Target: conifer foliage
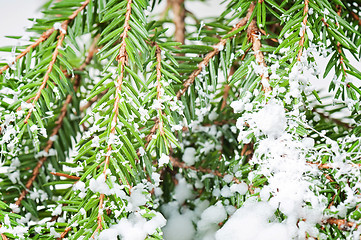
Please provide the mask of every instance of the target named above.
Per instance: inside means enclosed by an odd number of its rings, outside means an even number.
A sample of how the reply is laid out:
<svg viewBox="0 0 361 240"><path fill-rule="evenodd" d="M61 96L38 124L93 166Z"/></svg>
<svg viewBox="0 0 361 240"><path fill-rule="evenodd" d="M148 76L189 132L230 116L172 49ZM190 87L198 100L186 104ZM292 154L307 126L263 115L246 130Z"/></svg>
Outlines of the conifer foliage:
<svg viewBox="0 0 361 240"><path fill-rule="evenodd" d="M200 19L195 12L202 10L193 7L195 2L190 0L49 0L43 7L43 18L34 20L28 44L18 47L1 47L2 51L13 53L12 57L0 63L0 165L0 231L2 240L11 239L115 239L132 240L155 239L182 240L201 239L231 240L244 239L360 239L361 167L360 85L361 5L360 1L328 0L224 0L225 11L211 17ZM327 75L332 78L326 96L322 98L310 82L310 77L320 80ZM324 70L316 59L328 59Z"/></svg>

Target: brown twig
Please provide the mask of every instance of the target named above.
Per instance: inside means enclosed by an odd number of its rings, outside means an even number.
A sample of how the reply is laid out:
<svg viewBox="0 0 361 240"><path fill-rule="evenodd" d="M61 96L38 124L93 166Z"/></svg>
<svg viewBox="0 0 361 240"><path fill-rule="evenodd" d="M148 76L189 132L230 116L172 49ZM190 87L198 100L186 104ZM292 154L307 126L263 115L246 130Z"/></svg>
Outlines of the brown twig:
<svg viewBox="0 0 361 240"><path fill-rule="evenodd" d="M344 63L344 59L342 55L342 51L341 44L340 42L337 42L337 50L340 55L340 62L344 76L347 76L346 72L346 68ZM340 5L336 5L337 9L338 9L337 13L341 18L341 14L342 8ZM336 25L338 28L339 24L336 20Z"/></svg>
<svg viewBox="0 0 361 240"><path fill-rule="evenodd" d="M49 173L55 176L64 177L65 177L69 179L75 180L79 180L80 178L80 177L68 175L68 174L56 172L51 172Z"/></svg>
<svg viewBox="0 0 361 240"><path fill-rule="evenodd" d="M117 59L120 69L120 75L118 75L117 80L115 98L113 109L114 115L111 124L110 134L115 134L116 130L117 121L119 113L120 94L122 89L125 67L127 61L126 40L128 33L130 29L129 20L130 22L132 0L128 0L125 17L124 24L124 29L121 35L122 40L119 52ZM105 195L100 193L99 202L99 209L97 219L97 223L98 225L90 238L95 238L95 234L102 229L102 220L103 216L102 212L104 199ZM109 143L107 149L106 157L105 157L103 173L106 179L107 176L106 173L109 163L109 161L112 149L112 145L113 144Z"/></svg>
<svg viewBox="0 0 361 240"><path fill-rule="evenodd" d="M225 84L224 89L223 95L222 97L222 101L221 110L223 110L227 104L227 99L229 94L230 88L229 84ZM232 66L229 72L228 77L228 81L232 75L233 75L235 71L235 67L233 66Z"/></svg>
<svg viewBox="0 0 361 240"><path fill-rule="evenodd" d="M329 224L336 225L337 225L340 230L346 230L344 229L355 227L357 230L358 226L356 223L347 221L346 219L338 219L334 218L330 218L328 219L324 222Z"/></svg>
<svg viewBox="0 0 361 240"><path fill-rule="evenodd" d="M170 159L173 167L175 167L183 169L189 169L198 172L206 173L211 174L218 177L222 178L227 174L223 174L216 170L212 170L207 168L190 166L186 165L185 163L178 160L178 159L171 156L170 155ZM242 183L235 177L232 178L233 182L238 183L236 184ZM249 188L250 190L250 185Z"/></svg>
<svg viewBox="0 0 361 240"><path fill-rule="evenodd" d="M35 105L39 99L41 95L42 91L46 86L51 72L52 72L53 66L54 65L56 60L59 53L59 48L61 48L65 35L65 30L66 32L67 25L64 25L64 31L61 31L60 34L57 45L52 55L52 59L50 63L43 79L43 81L37 92L35 97L33 100L32 105L29 110L27 115L24 121L25 124L27 124L30 117L35 107Z"/></svg>
<svg viewBox="0 0 361 240"><path fill-rule="evenodd" d="M189 77L183 84L183 88L178 91L176 96L179 100L181 97L193 83L196 77L200 74L204 67L206 67L211 59L220 52L220 49L223 49L227 41L227 39L221 39L219 43L213 46L214 50L208 53L202 61L198 64L198 68L194 71L192 73ZM249 8L247 15L239 22L232 29L229 33L230 33L246 25L251 16L255 6L254 5L252 2Z"/></svg>
<svg viewBox="0 0 361 240"><path fill-rule="evenodd" d="M302 60L301 59L303 49L304 45L306 30L308 14L308 8L309 0L304 0L304 4L305 4L303 12L304 17L303 20L303 26L302 35L299 44L301 48L300 49L298 53L297 60L298 61Z"/></svg>
<svg viewBox="0 0 361 240"><path fill-rule="evenodd" d="M184 6L184 0L170 0L171 5L173 13L174 13L173 21L175 25L175 40L183 44L185 43L185 30L186 32L185 25L185 14L186 12Z"/></svg>
<svg viewBox="0 0 361 240"><path fill-rule="evenodd" d="M262 67L265 72L267 67L267 66L265 62L263 53L259 50L261 49L260 32L258 28L255 20L252 20L247 30L247 34L252 43L252 49L253 49L257 64L258 64ZM267 74L262 73L260 74L261 78L262 90L266 93L267 93L273 90L272 89L269 85L269 78Z"/></svg>
<svg viewBox="0 0 361 240"><path fill-rule="evenodd" d="M62 232L60 237L57 239L59 240L63 239L71 229L71 227L66 227L64 231L65 232Z"/></svg>
<svg viewBox="0 0 361 240"><path fill-rule="evenodd" d="M157 64L156 68L157 78L157 99L160 104L161 101L161 91L162 86L160 82L161 80L161 50L159 46L157 44L156 47L156 54ZM158 130L159 128L160 133L163 137L164 133L163 126L162 114L162 111L160 107L159 112L160 112L159 117L158 126L159 124Z"/></svg>
<svg viewBox="0 0 361 240"><path fill-rule="evenodd" d="M313 165L318 165L316 166L320 169L334 169L334 167L328 164L317 163L315 162L307 161L308 164ZM349 165L353 166L351 167L360 168L361 166L361 164L357 164L353 163Z"/></svg>
<svg viewBox="0 0 361 240"><path fill-rule="evenodd" d="M2 240L8 240L8 239L5 234L1 233ZM0 227L1 227L1 226L0 225Z"/></svg>
<svg viewBox="0 0 361 240"><path fill-rule="evenodd" d="M49 29L42 34L34 43L29 46L17 56L13 62L9 65L9 64L6 65L0 69L0 74L1 74L9 68L11 64L12 65L15 64L17 61L23 57L42 42L49 38L55 30L54 26L53 28ZM82 5L69 16L67 20L63 21L63 22L61 25L61 26L66 25L68 25L70 21L71 21L89 4L90 0L86 0Z"/></svg>
<svg viewBox="0 0 361 240"><path fill-rule="evenodd" d="M358 21L358 25L360 25L361 27L361 20L359 16L351 10L350 9L350 13L353 18L357 21Z"/></svg>

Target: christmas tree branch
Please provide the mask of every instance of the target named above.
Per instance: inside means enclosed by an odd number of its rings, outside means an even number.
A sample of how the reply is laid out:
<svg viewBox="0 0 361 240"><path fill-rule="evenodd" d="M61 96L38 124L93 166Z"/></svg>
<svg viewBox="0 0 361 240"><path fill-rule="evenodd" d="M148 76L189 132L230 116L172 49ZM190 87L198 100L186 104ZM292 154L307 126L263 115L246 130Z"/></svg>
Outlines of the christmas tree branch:
<svg viewBox="0 0 361 240"><path fill-rule="evenodd" d="M15 64L17 61L23 57L33 49L35 48L42 42L49 38L55 30L54 26L53 28L49 29L42 34L34 43L29 46L16 57L14 61L10 64L5 65L5 66L0 69L0 74L1 74L9 68L11 64L12 65ZM67 26L71 20L72 21L88 4L89 4L90 0L86 0L83 4L68 17L68 19L62 22L61 26Z"/></svg>
<svg viewBox="0 0 361 240"><path fill-rule="evenodd" d="M50 140L51 138L52 137L57 135L59 131L62 126L63 121L67 113L67 108L69 104L70 104L72 100L72 96L68 95L64 104L61 110L61 112L56 123L57 125L54 127L46 146L44 150L47 154L52 147L54 142L54 141ZM26 195L31 187L32 187L33 183L39 174L40 173L40 169L43 165L47 159L46 155L39 160L39 161L36 166L32 171L32 176L27 182L25 186L26 187L21 193L18 199L15 203L15 204L19 206L21 205L21 201L26 197Z"/></svg>
<svg viewBox="0 0 361 240"><path fill-rule="evenodd" d="M170 159L173 167L177 167L183 169L189 169L198 172L206 173L211 174L218 177L223 178L225 175L216 170L208 169L208 168L189 166L185 164L186 163L180 161L176 158L170 156ZM240 183L240 181L235 177L234 176L233 181L236 183Z"/></svg>
<svg viewBox="0 0 361 240"><path fill-rule="evenodd" d="M67 108L70 103L71 103L72 99L72 95L70 94L69 94L66 99L66 100L61 109L61 112L56 123L57 124L53 130L47 143L47 145L44 149L45 152L48 152L51 148L54 142L49 139L53 136L57 135L63 123L63 119L64 119L67 113ZM47 157L42 157L32 172L32 176L25 185L27 187L21 193L18 199L15 204L19 206L20 206L21 202L26 196L26 195L40 172L39 171L42 166L47 159ZM100 38L96 37L93 42L88 52L88 54L84 62L78 70L80 71L84 70L86 66L90 63L96 51L96 43L99 39ZM80 84L79 77L79 75L75 75L76 80L74 86L74 91L76 92ZM73 177L75 176L70 176Z"/></svg>
<svg viewBox="0 0 361 240"><path fill-rule="evenodd" d="M183 84L183 88L178 91L176 96L179 100L181 97L193 83L196 77L200 74L204 67L206 67L211 59L220 52L220 48L222 50L227 42L227 38L220 40L221 41L217 44L213 46L214 50L208 53L202 61L198 64L198 68L194 71L192 73L189 77ZM239 22L232 29L229 33L230 33L246 25L250 18L255 7L253 3L251 3L246 16ZM230 37L231 38L235 36Z"/></svg>
<svg viewBox="0 0 361 240"><path fill-rule="evenodd" d="M128 36L128 32L130 29L129 20L130 22L132 0L128 0L126 10L123 33L121 35L122 40L119 52L117 59L120 71L120 73L118 76L116 86L115 100L113 108L113 116L111 124L110 134L115 135L118 116L119 114L119 110L120 96L122 88L125 69L125 67L127 60L126 43L126 39ZM103 216L102 212L105 195L102 193L99 198L99 207L97 219L97 227L90 238L94 238L96 233L102 229L102 222ZM107 177L106 171L108 167L110 159L112 149L112 145L110 142L107 147L106 153L106 157L104 163L103 173L105 178Z"/></svg>
<svg viewBox="0 0 361 240"><path fill-rule="evenodd" d="M346 123L341 121L341 120L333 118L329 116L328 116L325 114L316 110L317 109L313 109L312 111L320 115L322 118L330 120L330 121L335 123L336 125L341 126L347 129L353 129L353 127Z"/></svg>

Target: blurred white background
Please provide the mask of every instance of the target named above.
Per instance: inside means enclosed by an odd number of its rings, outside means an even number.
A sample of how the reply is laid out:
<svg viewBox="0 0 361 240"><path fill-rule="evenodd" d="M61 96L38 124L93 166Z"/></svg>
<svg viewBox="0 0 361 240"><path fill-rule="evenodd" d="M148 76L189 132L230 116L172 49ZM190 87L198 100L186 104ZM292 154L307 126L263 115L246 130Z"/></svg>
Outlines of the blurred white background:
<svg viewBox="0 0 361 240"><path fill-rule="evenodd" d="M8 39L4 36L15 35L23 35L27 27L31 26L32 22L27 19L30 18L42 16L41 15L38 10L45 0L0 0L1 11L0 12L0 23L1 21L0 30L0 46L16 45L17 41L18 40Z"/></svg>

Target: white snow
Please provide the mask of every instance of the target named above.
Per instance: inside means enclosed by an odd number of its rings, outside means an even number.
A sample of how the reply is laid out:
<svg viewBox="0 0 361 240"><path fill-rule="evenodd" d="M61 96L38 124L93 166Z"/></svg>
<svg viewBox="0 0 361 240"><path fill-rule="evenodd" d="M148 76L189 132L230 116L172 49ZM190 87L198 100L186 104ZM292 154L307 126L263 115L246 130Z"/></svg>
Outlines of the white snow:
<svg viewBox="0 0 361 240"><path fill-rule="evenodd" d="M163 215L158 212L154 212L154 216L149 220L148 220L143 217L138 213L133 213L127 218L123 218L116 224L112 226L108 229L102 230L99 236L99 240L113 240L117 239L117 236L120 236L122 240L144 240L147 236L155 233L157 229L162 227L166 224L166 220Z"/></svg>
<svg viewBox="0 0 361 240"><path fill-rule="evenodd" d="M90 179L89 185L89 189L95 193L98 193L96 192L103 194L108 195L111 193L108 184L105 183L106 179L104 174L102 172L95 180L94 178Z"/></svg>
<svg viewBox="0 0 361 240"><path fill-rule="evenodd" d="M182 159L188 166L194 165L194 164L196 160L196 149L192 147L188 147L186 148L185 148Z"/></svg>
<svg viewBox="0 0 361 240"><path fill-rule="evenodd" d="M191 198L193 197L192 190L192 185L188 183L187 183L185 179L180 177L180 175L176 175L177 179L178 179L178 183L175 188L174 193L174 197L181 206L186 200Z"/></svg>
<svg viewBox="0 0 361 240"><path fill-rule="evenodd" d="M286 226L280 223L274 222L269 222L272 218L274 209L266 203L260 202L254 203L246 204L236 211L224 225L221 229L217 231L216 236L216 240L225 240L223 239L232 240L275 240L273 239L282 240L288 240L292 239L289 234Z"/></svg>
<svg viewBox="0 0 361 240"><path fill-rule="evenodd" d="M246 183L242 182L238 184L235 184L231 185L230 190L230 191L234 193L237 192L241 195L245 195L247 193L248 189L248 185Z"/></svg>
<svg viewBox="0 0 361 240"><path fill-rule="evenodd" d="M254 119L255 122L257 126L262 132L270 137L276 138L280 136L284 131L286 128L287 124L285 115L285 111L283 105L281 105L275 102L270 102L263 107L259 112L255 114Z"/></svg>
<svg viewBox="0 0 361 240"><path fill-rule="evenodd" d="M159 166L163 166L169 164L170 160L169 156L165 155L167 154L162 153L162 154L158 161Z"/></svg>

